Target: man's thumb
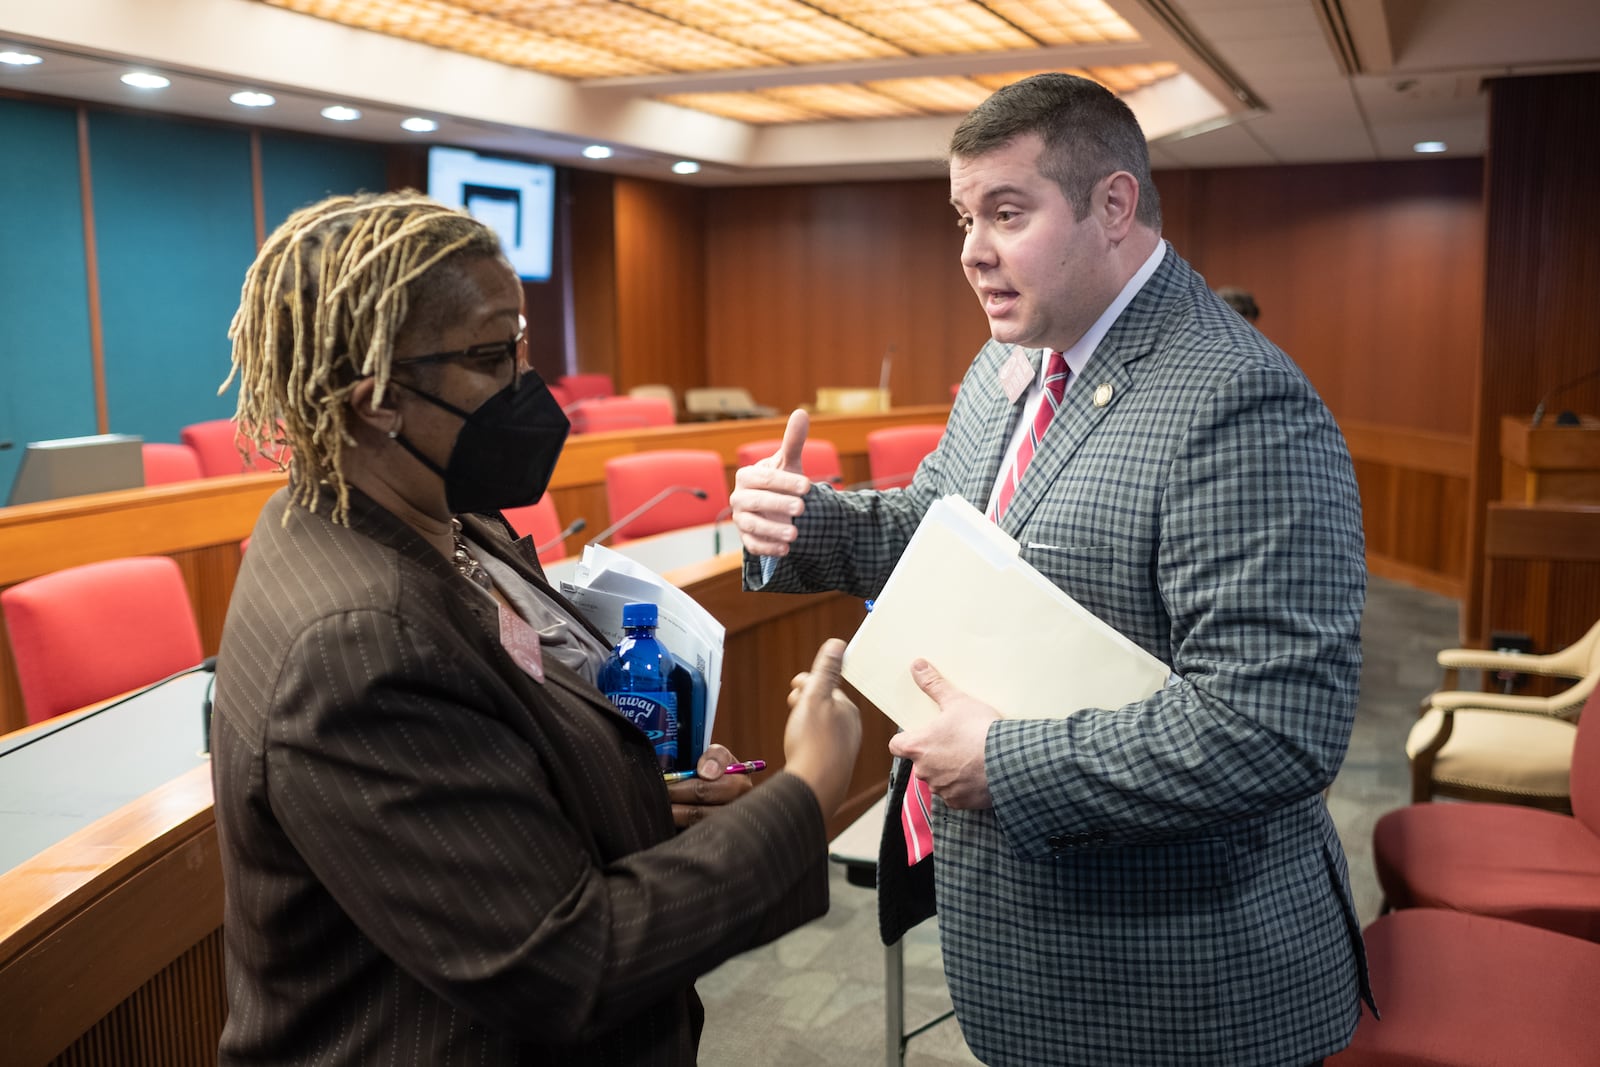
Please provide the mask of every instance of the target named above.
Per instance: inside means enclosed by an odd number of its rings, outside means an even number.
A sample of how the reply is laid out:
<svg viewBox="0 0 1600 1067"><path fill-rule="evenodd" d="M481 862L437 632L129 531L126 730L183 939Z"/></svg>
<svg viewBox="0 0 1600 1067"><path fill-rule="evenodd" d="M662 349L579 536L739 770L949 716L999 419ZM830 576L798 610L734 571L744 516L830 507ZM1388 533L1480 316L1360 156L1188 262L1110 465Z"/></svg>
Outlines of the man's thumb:
<svg viewBox="0 0 1600 1067"><path fill-rule="evenodd" d="M802 455L809 428L809 414L803 410L797 409L791 414L787 423L778 457L778 465L787 472L799 474L803 472Z"/></svg>
<svg viewBox="0 0 1600 1067"><path fill-rule="evenodd" d="M922 691L937 702L950 694L950 686L942 675L925 659L916 659L911 666L911 671L914 681Z"/></svg>

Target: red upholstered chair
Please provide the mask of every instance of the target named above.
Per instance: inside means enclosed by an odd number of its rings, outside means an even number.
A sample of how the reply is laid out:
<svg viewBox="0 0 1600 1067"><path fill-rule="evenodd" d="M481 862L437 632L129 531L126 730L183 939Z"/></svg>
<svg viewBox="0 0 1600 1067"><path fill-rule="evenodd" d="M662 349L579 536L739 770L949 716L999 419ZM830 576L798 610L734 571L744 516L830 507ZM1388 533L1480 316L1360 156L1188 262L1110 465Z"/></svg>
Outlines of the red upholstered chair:
<svg viewBox="0 0 1600 1067"><path fill-rule="evenodd" d="M563 527L553 498L548 492L535 503L524 507L504 509L502 514L519 536L529 537L539 552L540 562L546 564L566 558L568 554L562 534Z"/></svg>
<svg viewBox="0 0 1600 1067"><path fill-rule="evenodd" d="M589 399L610 397L616 394L615 385L610 375L589 373L562 376L556 383L573 402Z"/></svg>
<svg viewBox="0 0 1600 1067"><path fill-rule="evenodd" d="M0 599L28 721L33 724L151 683L202 662L202 648L189 597L178 565L168 557L131 557L86 564L30 579L0 592Z"/></svg>
<svg viewBox="0 0 1600 1067"><path fill-rule="evenodd" d="M841 463L836 446L829 440L809 438L803 444L801 458L803 473L814 482L838 483L843 481ZM776 453L782 445L780 437L749 442L739 445L736 450L738 466L749 466Z"/></svg>
<svg viewBox="0 0 1600 1067"><path fill-rule="evenodd" d="M922 458L935 449L944 429L943 425L919 424L875 430L866 436L870 474L874 488L894 488L909 485Z"/></svg>
<svg viewBox="0 0 1600 1067"><path fill-rule="evenodd" d="M1376 1019L1364 1008L1350 1047L1324 1060L1327 1067L1504 1067L1512 1064L1545 1067L1591 1067L1600 1061L1600 1014L1594 1010L1600 983L1600 945L1511 922L1433 909L1419 909L1386 915L1367 927L1364 934L1372 991L1383 1017Z"/></svg>
<svg viewBox="0 0 1600 1067"><path fill-rule="evenodd" d="M159 443L144 443L141 448L144 472L144 481L146 486L200 479L204 476L201 469L199 457L191 447L185 444Z"/></svg>
<svg viewBox="0 0 1600 1067"><path fill-rule="evenodd" d="M711 450L659 450L619 456L604 463L610 521L616 523L669 487L697 488L707 495L702 501L688 492L672 493L617 531L612 539L616 544L657 533L713 522L726 509L729 493L722 457Z"/></svg>
<svg viewBox="0 0 1600 1067"><path fill-rule="evenodd" d="M198 456L202 473L206 477L240 474L250 471L268 471L278 469L275 462L259 454L253 454L249 466L240 455L236 439L236 425L233 419L218 419L184 426L180 432L182 442L192 448Z"/></svg>
<svg viewBox="0 0 1600 1067"><path fill-rule="evenodd" d="M1517 921L1600 943L1600 692L1590 694L1578 724L1571 771L1573 816L1517 805L1477 803L1419 803L1383 815L1374 829L1374 860L1387 908L1434 907Z"/></svg>
<svg viewBox="0 0 1600 1067"><path fill-rule="evenodd" d="M581 400L566 409L574 433L588 433L615 430L634 430L647 427L674 425L675 419L671 405L665 399L648 397L609 397Z"/></svg>

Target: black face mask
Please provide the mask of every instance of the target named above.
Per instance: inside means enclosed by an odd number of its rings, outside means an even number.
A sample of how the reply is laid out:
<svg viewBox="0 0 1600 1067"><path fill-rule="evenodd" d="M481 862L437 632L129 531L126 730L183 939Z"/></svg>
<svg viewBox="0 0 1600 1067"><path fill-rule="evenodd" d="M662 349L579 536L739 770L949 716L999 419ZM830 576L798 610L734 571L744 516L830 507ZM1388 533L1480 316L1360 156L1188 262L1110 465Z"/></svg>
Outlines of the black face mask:
<svg viewBox="0 0 1600 1067"><path fill-rule="evenodd" d="M448 507L453 512L489 512L532 504L544 494L571 426L570 422L544 383L531 375L519 387L507 386L470 413L405 383L396 382L436 406L464 420L444 470L440 468L401 434L395 439L420 462L443 479Z"/></svg>

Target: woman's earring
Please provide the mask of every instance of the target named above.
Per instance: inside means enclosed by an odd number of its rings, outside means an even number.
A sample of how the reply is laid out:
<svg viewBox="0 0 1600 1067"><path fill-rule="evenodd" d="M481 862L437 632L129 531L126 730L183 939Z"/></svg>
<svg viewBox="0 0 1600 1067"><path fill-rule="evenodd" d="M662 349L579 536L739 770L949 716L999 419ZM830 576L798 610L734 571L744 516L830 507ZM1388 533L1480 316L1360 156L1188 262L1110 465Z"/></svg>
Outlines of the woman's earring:
<svg viewBox="0 0 1600 1067"><path fill-rule="evenodd" d="M387 431L387 436L392 440L397 439L402 431L402 422L397 414L396 422L393 428Z"/></svg>

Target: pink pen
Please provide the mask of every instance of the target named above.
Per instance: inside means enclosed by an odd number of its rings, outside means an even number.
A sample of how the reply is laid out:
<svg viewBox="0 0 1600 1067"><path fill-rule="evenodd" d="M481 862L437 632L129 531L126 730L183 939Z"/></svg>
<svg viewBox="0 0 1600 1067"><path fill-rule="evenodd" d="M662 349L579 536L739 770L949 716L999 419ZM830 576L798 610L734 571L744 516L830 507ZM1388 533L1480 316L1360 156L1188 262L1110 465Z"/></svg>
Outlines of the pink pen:
<svg viewBox="0 0 1600 1067"><path fill-rule="evenodd" d="M747 774L761 771L767 767L764 760L755 759L731 764L725 769L724 774ZM664 773L663 780L668 783L676 782L698 777L696 770L688 770Z"/></svg>

